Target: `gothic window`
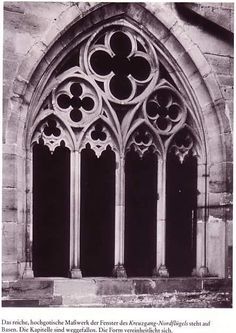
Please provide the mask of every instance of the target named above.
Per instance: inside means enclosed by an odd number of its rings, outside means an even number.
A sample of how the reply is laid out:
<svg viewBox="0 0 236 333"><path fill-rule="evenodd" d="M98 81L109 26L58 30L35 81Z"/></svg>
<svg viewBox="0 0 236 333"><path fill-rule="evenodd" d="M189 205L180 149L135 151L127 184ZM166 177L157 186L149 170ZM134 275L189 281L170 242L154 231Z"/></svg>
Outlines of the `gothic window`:
<svg viewBox="0 0 236 333"><path fill-rule="evenodd" d="M166 275L190 275L195 263L196 250L195 227L197 163L197 140L195 135L194 120L186 102L165 67L156 44L144 33L123 20L118 20L112 24L105 25L80 43L62 62L45 93L42 105L35 119L32 140L34 160L33 167L33 267L36 276L69 276L73 277L90 276L149 276L153 274ZM180 269L186 261L187 269Z"/></svg>

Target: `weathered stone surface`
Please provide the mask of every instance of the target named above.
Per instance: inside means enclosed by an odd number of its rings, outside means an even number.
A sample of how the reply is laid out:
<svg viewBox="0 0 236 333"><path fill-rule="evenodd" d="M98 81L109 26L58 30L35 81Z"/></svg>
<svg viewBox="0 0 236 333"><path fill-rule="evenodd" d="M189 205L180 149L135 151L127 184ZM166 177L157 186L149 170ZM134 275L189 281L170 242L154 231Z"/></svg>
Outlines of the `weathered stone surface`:
<svg viewBox="0 0 236 333"><path fill-rule="evenodd" d="M3 187L15 187L16 185L16 156L13 154L3 154L2 161L2 171L4 175L2 182Z"/></svg>
<svg viewBox="0 0 236 333"><path fill-rule="evenodd" d="M213 279L204 279L203 282L203 289L206 290L213 291L217 291L219 292L232 290L232 280L230 279L224 280L226 279L217 279L219 280Z"/></svg>
<svg viewBox="0 0 236 333"><path fill-rule="evenodd" d="M96 295L97 286L95 281L91 279L90 280L84 279L73 280L72 278L71 280L65 279L56 279L54 282L54 294L58 295L62 294L66 297L67 296L69 297L73 295L76 296L81 296ZM67 282L69 281L70 283Z"/></svg>
<svg viewBox="0 0 236 333"><path fill-rule="evenodd" d="M186 291L201 290L201 280L199 279L191 278L187 279L175 278L170 279L166 278L167 279L158 279L144 280L142 279L138 280L134 280L135 286L135 294L157 294L165 292L169 292L180 291L178 292Z"/></svg>
<svg viewBox="0 0 236 333"><path fill-rule="evenodd" d="M18 266L16 261L9 263L4 263L2 260L2 280L5 281L12 281L16 280L19 276L18 270Z"/></svg>
<svg viewBox="0 0 236 333"><path fill-rule="evenodd" d="M24 299L35 300L43 298L52 298L53 292L53 281L48 280L30 279L27 279L23 280L19 280L15 283L11 283L10 286L10 291L9 295L11 298Z"/></svg>
<svg viewBox="0 0 236 333"><path fill-rule="evenodd" d="M12 223L8 222L9 223L3 223L2 226L2 258L3 262L13 262L17 256L16 237L17 236L16 223Z"/></svg>
<svg viewBox="0 0 236 333"><path fill-rule="evenodd" d="M2 222L16 222L17 218L17 202L16 200L17 196L17 192L15 188L4 188L2 194L3 192L2 207Z"/></svg>
<svg viewBox="0 0 236 333"><path fill-rule="evenodd" d="M46 307L44 306L59 307L123 307L152 307L161 308L176 307L180 308L209 307L232 307L232 299L231 295L232 287L231 280L227 281L219 279L210 278L200 279L191 279L192 287L191 291L181 291L181 285L184 286L186 282L190 288L189 278L174 279L170 278L170 282L179 283L180 289L169 291L162 291L159 289L157 293L153 293L153 290L145 289L146 293L139 293L140 289L136 294L115 294L117 293L96 295L91 294L85 295L69 294L65 291L61 290L61 295L55 295L55 291L52 295L49 287L52 283L56 283L58 279L48 280L45 278L44 282L41 278L39 283L32 288L32 280L20 280L15 283L10 283L10 293L8 287L9 285L5 286L4 303L4 307L10 304L15 307L28 305ZM147 286L147 279L128 279L135 285L138 280L139 285ZM149 279L149 282L159 281L162 285L164 279ZM94 279L95 282L100 281L100 284L106 283L106 279ZM30 298L30 293L34 291L39 296ZM21 295L26 291L26 297L22 299ZM71 280L65 279L66 284L70 284ZM44 287L44 292L39 295L39 291L41 291ZM28 281L27 287L24 285Z"/></svg>
<svg viewBox="0 0 236 333"><path fill-rule="evenodd" d="M233 98L233 87L231 86L223 86L221 89L223 95L226 100L232 100Z"/></svg>
<svg viewBox="0 0 236 333"><path fill-rule="evenodd" d="M216 24L230 31L232 31L232 26L231 21L233 20L231 8L224 8L220 6L211 6L211 4L207 3L208 4L201 3L203 4L193 3L184 3L186 4L182 4L182 6L186 7L193 11L195 13Z"/></svg>
<svg viewBox="0 0 236 333"><path fill-rule="evenodd" d="M133 288L133 284L132 280L128 280L124 279L125 280L113 279L107 279L105 280L97 280L96 285L97 283L97 294L99 295L103 295L118 294L116 295L123 294L131 294L134 292Z"/></svg>
<svg viewBox="0 0 236 333"><path fill-rule="evenodd" d="M230 75L231 73L231 59L230 57L213 54L206 53L205 55L210 64L215 72L222 75Z"/></svg>
<svg viewBox="0 0 236 333"><path fill-rule="evenodd" d="M225 242L225 235L226 231L225 222L221 219L210 216L207 225L207 266L211 275L220 277L224 279L226 275L225 256L224 254L226 245Z"/></svg>
<svg viewBox="0 0 236 333"><path fill-rule="evenodd" d="M2 307L39 307L39 300L25 300L19 299L21 300L15 299L11 300L3 300L2 303Z"/></svg>

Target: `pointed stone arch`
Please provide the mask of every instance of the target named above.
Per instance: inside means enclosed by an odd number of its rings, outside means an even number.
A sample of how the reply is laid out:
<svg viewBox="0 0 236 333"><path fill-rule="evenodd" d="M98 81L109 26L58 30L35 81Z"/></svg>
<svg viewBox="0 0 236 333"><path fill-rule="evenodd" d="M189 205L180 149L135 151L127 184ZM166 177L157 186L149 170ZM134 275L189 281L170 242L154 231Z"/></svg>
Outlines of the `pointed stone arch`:
<svg viewBox="0 0 236 333"><path fill-rule="evenodd" d="M148 36L155 46L160 58L174 82L178 85L180 92L187 99L188 108L193 114L196 120L198 134L201 138L202 146L204 153L204 158L202 162L202 174L206 175L201 182L201 201L203 205L210 204L205 199L209 190L209 182L206 178L212 166L215 179L219 181L223 174L226 179L226 169L221 164L226 162L226 148L224 144L224 135L228 130L228 120L224 112L225 104L215 76L200 49L194 44L169 10L161 5L157 7L150 3L141 4L129 3L106 3L97 5L93 5L82 15L79 6L73 5L61 15L46 36L33 46L23 61L16 76L13 86L13 95L9 104L9 112L4 141L9 146L17 144L19 148L20 163L23 167L26 187L23 202L18 203L19 207L23 206L26 213L26 224L29 243L32 241L30 224L31 216L31 205L32 185L30 169L31 153L26 146L27 136L32 125L31 118L41 105L42 95L53 83L52 76L59 64L72 50L89 36L91 30L95 29L101 25L101 16L104 23L111 22L121 19ZM206 266L206 254L199 264L198 268ZM122 255L117 249L116 254L118 266ZM29 244L26 250L28 257L26 261L30 262ZM223 192L227 192L224 184L225 178L222 182ZM205 212L202 220L206 221L208 217ZM164 249L159 249L164 258ZM122 239L118 248L122 249ZM213 160L215 165L210 166Z"/></svg>

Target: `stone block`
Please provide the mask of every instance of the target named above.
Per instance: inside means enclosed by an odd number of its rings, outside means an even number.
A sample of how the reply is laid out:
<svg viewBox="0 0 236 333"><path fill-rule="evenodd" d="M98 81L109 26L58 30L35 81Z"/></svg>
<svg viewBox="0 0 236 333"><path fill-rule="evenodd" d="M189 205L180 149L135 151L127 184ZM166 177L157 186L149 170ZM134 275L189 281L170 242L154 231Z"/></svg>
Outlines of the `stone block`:
<svg viewBox="0 0 236 333"><path fill-rule="evenodd" d="M15 42L14 43L15 53L19 55L24 56L25 56L35 43L36 43L37 39L33 37L30 33L23 33L19 31L18 33L15 33L14 38ZM22 56L22 59L23 61L23 57Z"/></svg>
<svg viewBox="0 0 236 333"><path fill-rule="evenodd" d="M3 57L9 60L16 60L18 63L19 64L22 59L22 55L18 54L16 51L15 43L12 41L15 41L16 35L11 31L4 29L3 36Z"/></svg>
<svg viewBox="0 0 236 333"><path fill-rule="evenodd" d="M212 207L209 208L209 215L215 218L216 219L221 219L222 221L226 221L226 209L225 205L222 204L222 194L214 193L215 194L210 193L209 196L209 203Z"/></svg>
<svg viewBox="0 0 236 333"><path fill-rule="evenodd" d="M14 282L10 284L10 292L9 294L11 298L24 299L33 299L31 300L46 298L51 298L53 294L53 281L48 280L30 279L22 279L14 283Z"/></svg>
<svg viewBox="0 0 236 333"><path fill-rule="evenodd" d="M226 165L226 188L227 192L233 193L233 162L227 162Z"/></svg>
<svg viewBox="0 0 236 333"><path fill-rule="evenodd" d="M221 99L222 99L222 93L219 86L216 76L214 73L211 73L205 77L204 76L204 80L206 84L213 102L217 101Z"/></svg>
<svg viewBox="0 0 236 333"><path fill-rule="evenodd" d="M228 246L231 246L232 248L233 242L233 222L232 220L228 220L227 223L227 240Z"/></svg>
<svg viewBox="0 0 236 333"><path fill-rule="evenodd" d="M18 262L21 262L25 260L25 238L26 238L25 234L26 228L24 224L22 223L17 223L16 229L17 231L16 239L17 249L17 258Z"/></svg>
<svg viewBox="0 0 236 333"><path fill-rule="evenodd" d="M210 64L213 70L218 74L225 75L229 75L231 74L230 71L231 66L230 61L230 57L224 57L220 55L210 54L205 54L205 56Z"/></svg>
<svg viewBox="0 0 236 333"><path fill-rule="evenodd" d="M209 191L213 193L220 193L227 192L226 173L226 168L225 163L218 163L210 166L210 172L209 187Z"/></svg>
<svg viewBox="0 0 236 333"><path fill-rule="evenodd" d="M60 14L57 18L55 22L58 28L60 29L61 33L70 25L71 25L73 21L74 21L82 14L81 11L78 6L72 5L69 7Z"/></svg>
<svg viewBox="0 0 236 333"><path fill-rule="evenodd" d="M226 75L224 74L219 74L218 77L220 84L220 85L225 86L230 86L232 87L234 83L233 80L234 82L233 76L230 74Z"/></svg>
<svg viewBox="0 0 236 333"><path fill-rule="evenodd" d="M3 223L2 226L2 259L4 263L11 262L13 262L17 260L17 255L16 236L17 231L16 227L16 223L12 223L8 222L9 223Z"/></svg>
<svg viewBox="0 0 236 333"><path fill-rule="evenodd" d="M208 137L209 156L209 160L208 160L210 164L214 164L219 163L223 161L225 161L225 149L223 145L222 136L220 135L215 131L215 132L214 136Z"/></svg>
<svg viewBox="0 0 236 333"><path fill-rule="evenodd" d="M2 260L2 281L15 281L18 277L18 269L17 262L8 263L4 263Z"/></svg>
<svg viewBox="0 0 236 333"><path fill-rule="evenodd" d="M193 87L194 90L195 88L195 86L198 85L199 79L200 81L200 75L197 73L196 75L197 69L188 53L186 52L176 59L180 67L184 73L187 78L189 79L190 83ZM195 73L195 77L194 75Z"/></svg>
<svg viewBox="0 0 236 333"><path fill-rule="evenodd" d="M203 79L197 71L197 69L192 63L192 74L189 75L191 76L187 76L189 80L189 82L193 89L198 100L198 102L203 109L208 105L212 103L212 99L210 95L209 88L207 85L208 82Z"/></svg>
<svg viewBox="0 0 236 333"><path fill-rule="evenodd" d="M17 71L18 63L16 60L13 60L3 59L3 83L6 82L13 81L15 77Z"/></svg>
<svg viewBox="0 0 236 333"><path fill-rule="evenodd" d="M234 72L234 58L232 57L229 58L230 66L230 74L232 74L233 76Z"/></svg>
<svg viewBox="0 0 236 333"><path fill-rule="evenodd" d="M172 35L167 35L168 37L164 43L164 44L166 48L172 56L176 57L176 62L178 63L177 59L182 56L186 52L181 43L177 42L174 36Z"/></svg>
<svg viewBox="0 0 236 333"><path fill-rule="evenodd" d="M11 112L10 116L9 117L9 123L12 125L7 127L6 136L6 141L10 144L16 143L17 141L18 128L19 116L19 112Z"/></svg>
<svg viewBox="0 0 236 333"><path fill-rule="evenodd" d="M226 262L226 245L225 240L226 234L226 229L225 222L220 219L210 216L207 225L207 243L206 241L207 246L206 250L207 256L207 266L209 270L210 275L219 277L220 278L224 278L226 274L225 264Z"/></svg>
<svg viewBox="0 0 236 333"><path fill-rule="evenodd" d="M17 190L14 188L3 188L2 195L2 221L5 222L15 222L17 219Z"/></svg>
<svg viewBox="0 0 236 333"><path fill-rule="evenodd" d="M233 42L232 44L228 41L216 30L214 35L202 29L200 30L199 28L199 33L195 35L193 39L198 45L203 53L219 55L220 56L226 56L233 57Z"/></svg>
<svg viewBox="0 0 236 333"><path fill-rule="evenodd" d="M24 14L24 3L22 2L5 2L4 5L4 11L8 11L14 13Z"/></svg>
<svg viewBox="0 0 236 333"><path fill-rule="evenodd" d="M2 157L2 186L5 187L16 187L16 177L17 169L16 155L12 154L8 154L4 153Z"/></svg>
<svg viewBox="0 0 236 333"><path fill-rule="evenodd" d="M209 116L209 122L207 118L206 121L210 124L207 127L208 136L210 137L214 137L218 134L228 133L232 132L232 124L230 116L229 111L227 108L227 104L226 104L224 99L223 98L217 102L208 109L206 107L204 110L204 116L205 114L208 118ZM214 122L210 123L211 119ZM215 127L212 126L214 125Z"/></svg>
<svg viewBox="0 0 236 333"><path fill-rule="evenodd" d="M103 280L97 280L97 295L112 295L129 294L133 294L134 290L133 288L133 284L132 280L128 280L124 279L125 280L119 279L109 279L105 280L101 279Z"/></svg>
<svg viewBox="0 0 236 333"><path fill-rule="evenodd" d="M145 3L147 10L148 10L154 14L154 16L157 16L158 18L164 25L167 29L170 29L176 24L177 20L176 16L174 15L165 7L165 11L161 6L156 6L155 2L147 2Z"/></svg>
<svg viewBox="0 0 236 333"><path fill-rule="evenodd" d="M40 15L36 15L32 12L28 13L21 14L23 13L17 13L8 11L4 11L4 25L5 29L17 32L25 33L30 35L33 37L37 37L41 35L47 28L50 23L50 20L46 18L43 19Z"/></svg>
<svg viewBox="0 0 236 333"><path fill-rule="evenodd" d="M202 77L204 77L208 76L211 72L211 68L209 64L197 45L192 43L192 44L191 48L189 44L188 48L189 46L188 53L192 59L193 59L196 66Z"/></svg>
<svg viewBox="0 0 236 333"><path fill-rule="evenodd" d="M226 100L233 100L233 87L231 86L225 86L221 87L221 89L223 96Z"/></svg>
<svg viewBox="0 0 236 333"><path fill-rule="evenodd" d="M102 300L102 297L92 295L82 296L71 295L69 296L63 296L62 298L62 302L63 306L67 306L90 305L96 306L96 304L101 304Z"/></svg>
<svg viewBox="0 0 236 333"><path fill-rule="evenodd" d="M204 290L213 291L224 292L226 291L231 292L232 290L232 282L231 280L219 279L208 278L203 280L203 286Z"/></svg>
<svg viewBox="0 0 236 333"><path fill-rule="evenodd" d="M159 278L157 279L152 279L146 280L142 279L138 280L134 280L135 288L135 294L158 294L166 292L172 292L176 291L181 292L185 291L186 292L188 291L201 290L201 280L196 278L191 278L187 279L181 278L170 278L162 279L164 278Z"/></svg>
<svg viewBox="0 0 236 333"><path fill-rule="evenodd" d="M26 300L20 299L22 300L16 299L10 299L6 300L3 300L2 303L2 307L20 307L28 307L26 308L33 307L39 307L39 300Z"/></svg>
<svg viewBox="0 0 236 333"><path fill-rule="evenodd" d="M27 82L30 80L32 74L36 68L39 63L42 68L44 64L45 69L46 69L48 65L45 60L42 60L46 46L41 43L37 43L33 45L33 46L24 58L24 60L21 64L18 71L18 78Z"/></svg>
<svg viewBox="0 0 236 333"><path fill-rule="evenodd" d="M46 19L52 21L70 6L72 4L69 2L40 2L36 1L38 2L30 2L24 3L24 1L22 6L23 6L25 14L28 15L33 15L38 17L42 19Z"/></svg>
<svg viewBox="0 0 236 333"><path fill-rule="evenodd" d="M57 295L72 296L70 295L79 296L96 295L97 286L95 281L91 279L92 280L85 280L80 279L76 280L70 279L71 280L65 279L55 279L54 284L54 294Z"/></svg>

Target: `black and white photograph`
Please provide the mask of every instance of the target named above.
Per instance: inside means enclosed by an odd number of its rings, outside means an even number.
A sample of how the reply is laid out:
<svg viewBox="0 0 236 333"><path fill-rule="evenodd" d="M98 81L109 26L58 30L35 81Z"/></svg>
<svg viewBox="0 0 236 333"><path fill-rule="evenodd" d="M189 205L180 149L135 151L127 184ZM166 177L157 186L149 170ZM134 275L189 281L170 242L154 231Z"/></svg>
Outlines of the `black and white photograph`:
<svg viewBox="0 0 236 333"><path fill-rule="evenodd" d="M232 312L233 246L233 160L234 6L234 2L138 2L4 1L2 5L3 18L2 107L2 311L19 308L42 309L93 309L95 314L102 308L146 309L160 315L160 309L225 309ZM17 326L21 322L2 321L2 332L84 332L123 333L116 323L107 324L101 321L99 330L75 330L76 322L65 321L58 330L45 330L31 331L30 314L24 329ZM156 320L142 325L150 331L136 331L137 322L133 323L134 332L172 333L185 326L211 326L210 321L193 324L170 320L166 323ZM207 328L198 328L193 331L203 333ZM74 331L64 329L69 325L74 326ZM87 322L87 327L97 323ZM209 332L219 332L209 327Z"/></svg>

